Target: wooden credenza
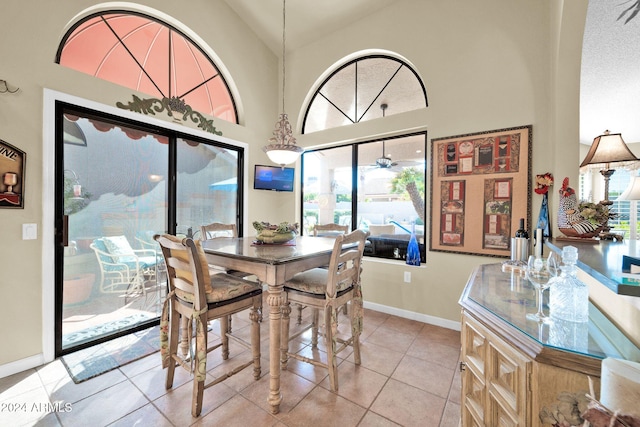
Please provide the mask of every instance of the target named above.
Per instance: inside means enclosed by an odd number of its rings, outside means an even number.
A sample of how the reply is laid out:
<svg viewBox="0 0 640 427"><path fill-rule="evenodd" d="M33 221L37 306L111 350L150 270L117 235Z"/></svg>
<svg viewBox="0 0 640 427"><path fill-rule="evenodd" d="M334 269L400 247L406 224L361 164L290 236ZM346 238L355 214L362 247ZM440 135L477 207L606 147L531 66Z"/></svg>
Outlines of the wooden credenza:
<svg viewBox="0 0 640 427"><path fill-rule="evenodd" d="M540 415L542 411L556 412L570 396L584 396L589 390L589 376L594 380L594 390L598 393L602 358L609 356L632 360L640 358L640 350L630 342L621 343L617 329L594 305L590 305L590 319L588 323L577 324L555 320L550 326L525 319L527 313L536 311L534 288L521 275L502 271L501 263L478 266L473 272L460 299L462 310L461 336L462 346L461 368L462 378L461 422L463 427L550 426L541 422Z"/></svg>

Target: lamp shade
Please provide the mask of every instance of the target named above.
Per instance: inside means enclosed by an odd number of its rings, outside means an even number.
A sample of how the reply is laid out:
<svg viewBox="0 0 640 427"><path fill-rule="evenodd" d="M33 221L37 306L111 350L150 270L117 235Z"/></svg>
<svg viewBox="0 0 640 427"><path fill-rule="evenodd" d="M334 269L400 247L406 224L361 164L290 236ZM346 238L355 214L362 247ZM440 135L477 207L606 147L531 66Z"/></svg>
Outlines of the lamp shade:
<svg viewBox="0 0 640 427"><path fill-rule="evenodd" d="M581 168L589 166L609 169L609 164L615 163L619 166L623 166L631 164L639 160L629 149L623 140L620 134L611 134L606 130L605 133L595 138L586 156L580 166Z"/></svg>
<svg viewBox="0 0 640 427"><path fill-rule="evenodd" d="M616 200L630 200L628 201L636 200L640 200L640 176L634 176L631 181L629 185L621 195Z"/></svg>

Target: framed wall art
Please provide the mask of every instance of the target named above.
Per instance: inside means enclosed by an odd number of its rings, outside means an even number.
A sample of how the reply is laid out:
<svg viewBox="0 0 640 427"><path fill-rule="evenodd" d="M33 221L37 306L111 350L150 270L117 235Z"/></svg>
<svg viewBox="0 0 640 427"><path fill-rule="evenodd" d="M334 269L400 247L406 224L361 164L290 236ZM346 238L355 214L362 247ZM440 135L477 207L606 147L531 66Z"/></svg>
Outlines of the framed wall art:
<svg viewBox="0 0 640 427"><path fill-rule="evenodd" d="M521 217L530 225L531 199L531 171L532 125L518 127L433 139L431 147L431 217L430 250L437 251L503 257L510 257L511 239L517 229Z"/></svg>
<svg viewBox="0 0 640 427"><path fill-rule="evenodd" d="M26 153L0 139L0 208L24 208L24 182Z"/></svg>

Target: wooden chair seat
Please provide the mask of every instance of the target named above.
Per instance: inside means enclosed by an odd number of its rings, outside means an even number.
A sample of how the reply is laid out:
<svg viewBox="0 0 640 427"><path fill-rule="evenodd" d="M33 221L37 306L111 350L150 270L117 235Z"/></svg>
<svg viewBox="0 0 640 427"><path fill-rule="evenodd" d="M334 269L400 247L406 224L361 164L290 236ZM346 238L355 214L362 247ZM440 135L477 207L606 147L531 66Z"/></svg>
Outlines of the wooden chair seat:
<svg viewBox="0 0 640 427"><path fill-rule="evenodd" d="M322 296L324 296L327 290L328 274L328 270L324 268L316 268L296 275L291 279L285 283L285 290L290 291L295 291ZM346 289L351 288L350 284L346 282L338 283L337 292L340 293Z"/></svg>
<svg viewBox="0 0 640 427"><path fill-rule="evenodd" d="M262 303L262 287L256 283L223 273L210 275L204 252L199 242L195 242L190 238L181 239L170 235L154 236L160 246L166 265L169 288L169 292L164 304L160 324L160 344L163 367L167 369L165 388L171 389L176 366L181 366L193 374L192 408L191 412L194 417L199 416L202 410L203 394L204 390L240 372L249 366L253 366L253 376L256 381L261 376L260 355L260 327ZM237 362L234 368L207 383L207 354L221 347L223 360L229 359L229 339L252 351L246 362ZM250 343L230 333L229 320L231 315L248 309L251 323ZM218 319L220 322L220 343L209 346L208 339L207 322ZM187 351L182 353L178 352L179 341L186 345L181 347Z"/></svg>

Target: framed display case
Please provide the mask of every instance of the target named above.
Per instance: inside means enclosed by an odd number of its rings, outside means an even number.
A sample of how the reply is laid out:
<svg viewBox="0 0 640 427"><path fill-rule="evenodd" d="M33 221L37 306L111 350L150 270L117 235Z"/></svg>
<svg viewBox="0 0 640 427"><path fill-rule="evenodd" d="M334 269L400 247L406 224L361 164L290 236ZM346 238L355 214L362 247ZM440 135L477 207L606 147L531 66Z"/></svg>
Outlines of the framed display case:
<svg viewBox="0 0 640 427"><path fill-rule="evenodd" d="M455 136L432 139L431 154L431 217L430 250L492 256L510 256L511 239L518 226L518 219L523 218L530 224L531 156L532 125Z"/></svg>

